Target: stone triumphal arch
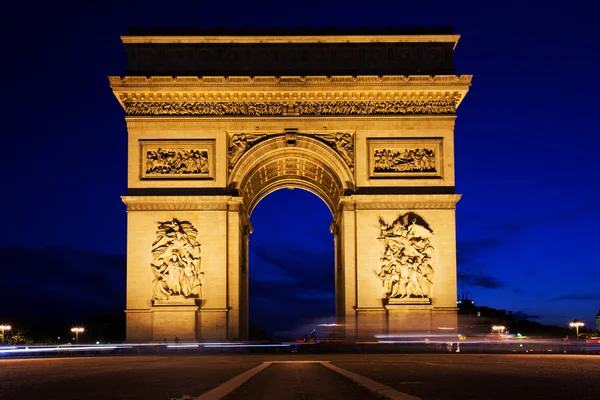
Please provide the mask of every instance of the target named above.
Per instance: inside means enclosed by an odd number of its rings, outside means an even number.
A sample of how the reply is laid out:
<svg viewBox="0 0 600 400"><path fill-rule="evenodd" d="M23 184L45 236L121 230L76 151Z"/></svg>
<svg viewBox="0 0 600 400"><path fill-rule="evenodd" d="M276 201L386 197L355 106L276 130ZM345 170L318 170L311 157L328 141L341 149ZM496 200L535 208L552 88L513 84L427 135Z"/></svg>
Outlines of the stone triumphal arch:
<svg viewBox="0 0 600 400"><path fill-rule="evenodd" d="M454 126L457 107L468 91L472 76L455 74L453 51L460 36L442 32L395 32L383 34L309 34L206 35L189 31L179 37L176 32L141 32L121 38L128 52L126 77L110 77L112 90L125 111L128 134L128 194L122 198L127 207L127 340L132 341L237 339L248 337L248 242L252 229L248 217L262 197L285 186L307 189L324 200L333 214L331 228L335 238L335 261L336 313L347 338L365 337L374 333L414 330L456 329L456 267L455 206L460 197L454 190Z"/></svg>

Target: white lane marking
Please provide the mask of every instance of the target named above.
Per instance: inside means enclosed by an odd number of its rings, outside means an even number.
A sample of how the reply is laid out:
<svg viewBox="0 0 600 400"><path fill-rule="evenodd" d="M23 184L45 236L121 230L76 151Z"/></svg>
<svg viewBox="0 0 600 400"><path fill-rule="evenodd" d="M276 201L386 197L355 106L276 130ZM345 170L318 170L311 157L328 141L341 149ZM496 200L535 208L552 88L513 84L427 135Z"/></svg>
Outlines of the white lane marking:
<svg viewBox="0 0 600 400"><path fill-rule="evenodd" d="M296 364L313 363L327 363L331 361L270 361L271 363L276 364L282 364L291 363Z"/></svg>
<svg viewBox="0 0 600 400"><path fill-rule="evenodd" d="M331 364L330 362L321 362L322 365L348 378L358 384L366 388L375 394L384 396L389 399L396 400L422 400L418 397L414 396L396 390L390 387L366 377L341 368Z"/></svg>
<svg viewBox="0 0 600 400"><path fill-rule="evenodd" d="M184 400L218 400L230 393L252 377L272 364L272 362L263 362L263 363L229 380L217 387L198 397L184 397Z"/></svg>

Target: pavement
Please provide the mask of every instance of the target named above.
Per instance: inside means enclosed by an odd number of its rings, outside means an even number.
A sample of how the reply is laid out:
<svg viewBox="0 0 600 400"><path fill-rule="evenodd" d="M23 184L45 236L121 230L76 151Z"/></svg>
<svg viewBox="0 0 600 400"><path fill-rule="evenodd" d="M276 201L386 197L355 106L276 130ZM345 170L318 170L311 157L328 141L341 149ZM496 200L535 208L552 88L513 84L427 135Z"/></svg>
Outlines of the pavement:
<svg viewBox="0 0 600 400"><path fill-rule="evenodd" d="M182 399L207 400L211 398L240 399L347 399L373 399L378 398L435 400L440 399L483 399L487 400L526 399L560 399L597 400L600 396L600 355L539 354L293 354L181 354L19 359L0 359L0 399L88 400L107 399L123 399L163 400Z"/></svg>

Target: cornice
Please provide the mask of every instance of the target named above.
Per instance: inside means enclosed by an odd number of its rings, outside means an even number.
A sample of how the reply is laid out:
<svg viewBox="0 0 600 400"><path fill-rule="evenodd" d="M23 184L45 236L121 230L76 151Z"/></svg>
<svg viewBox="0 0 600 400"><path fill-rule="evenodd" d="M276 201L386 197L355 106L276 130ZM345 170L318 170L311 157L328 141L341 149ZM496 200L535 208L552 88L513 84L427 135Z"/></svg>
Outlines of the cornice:
<svg viewBox="0 0 600 400"><path fill-rule="evenodd" d="M338 206L338 212L343 211L366 210L382 210L386 209L397 210L411 210L434 209L455 209L457 203L462 196L458 194L446 195L354 195L340 198L340 202Z"/></svg>
<svg viewBox="0 0 600 400"><path fill-rule="evenodd" d="M445 42L454 43L454 48L458 42L460 35L456 34L445 34L438 35L434 34L418 35L375 35L271 35L267 36L259 35L249 35L245 36L231 35L189 36L185 35L175 36L131 36L127 35L121 36L122 44L173 44L177 43L188 44L198 43L211 44L226 44L277 43L395 43L440 43Z"/></svg>
<svg viewBox="0 0 600 400"><path fill-rule="evenodd" d="M228 76L178 76L174 77L168 76L153 76L149 77L141 76L108 76L112 88L156 87L167 88L175 87L180 88L190 88L223 87L229 89L233 87L295 87L300 86L304 87L345 86L361 87L384 86L420 86L427 87L436 86L461 87L470 86L473 75L386 75L382 76L368 75L358 76Z"/></svg>
<svg viewBox="0 0 600 400"><path fill-rule="evenodd" d="M471 81L472 75L460 75L420 76L342 76L236 77L141 77L134 76L120 77L109 77L110 84L116 97L129 115L175 115L179 114L206 115L219 115L227 114L260 116L260 112L221 113L217 110L224 108L239 109L239 105L231 104L210 105L207 103L248 103L253 102L255 107L279 107L290 108L292 102L301 103L294 107L305 108L307 103L314 102L317 109L327 102L351 102L360 108L365 108L364 102L374 101L385 102L412 102L430 107L437 101L447 102L453 109L446 109L442 112L424 111L416 114L446 114L454 112L468 91ZM313 113L296 113L296 115L340 115L340 113L328 113L317 110ZM411 114L412 110L398 112L376 112L376 114ZM277 112L270 111L269 115L287 114L287 112ZM360 111L351 114L372 114L372 112ZM216 106L216 111L202 110ZM148 104L152 102L172 104ZM326 104L325 109L332 108Z"/></svg>
<svg viewBox="0 0 600 400"><path fill-rule="evenodd" d="M122 201L127 205L127 211L221 211L234 210L239 207L239 200L231 196L121 196Z"/></svg>
<svg viewBox="0 0 600 400"><path fill-rule="evenodd" d="M328 116L309 116L295 117L294 121L314 121L315 118L325 121L331 120L340 121L376 121L393 121L398 120L409 121L413 120L426 121L447 121L452 122L456 120L456 115L385 115L363 116L339 116L332 115ZM198 117L190 116L165 115L163 116L125 116L126 121L133 123L141 122L164 123L169 124L173 122L189 122L198 121ZM209 117L211 121L228 122L252 121L253 122L267 121L271 122L282 121L289 121L289 117L276 116L248 117L213 116Z"/></svg>

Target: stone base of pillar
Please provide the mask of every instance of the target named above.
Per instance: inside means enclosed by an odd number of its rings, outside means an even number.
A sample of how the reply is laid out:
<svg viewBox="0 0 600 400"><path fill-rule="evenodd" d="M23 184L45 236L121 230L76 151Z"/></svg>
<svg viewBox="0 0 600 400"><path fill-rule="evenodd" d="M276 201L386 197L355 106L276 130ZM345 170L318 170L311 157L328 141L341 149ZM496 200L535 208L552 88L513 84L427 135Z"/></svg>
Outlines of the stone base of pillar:
<svg viewBox="0 0 600 400"><path fill-rule="evenodd" d="M196 301L188 301L184 304L173 300L156 300L152 308L145 310L126 310L127 322L126 330L127 334L126 340L131 343L136 342L162 342L166 341L171 343L177 341L183 342L216 341L223 341L234 338L227 338L228 308L206 309L200 308Z"/></svg>
<svg viewBox="0 0 600 400"><path fill-rule="evenodd" d="M420 334L427 335L431 334L458 335L457 308L434 308L430 306L408 305L395 305L391 307L367 308L357 308L355 317L349 316L345 318L345 331L347 340L375 341L387 338L391 335L414 334Z"/></svg>

